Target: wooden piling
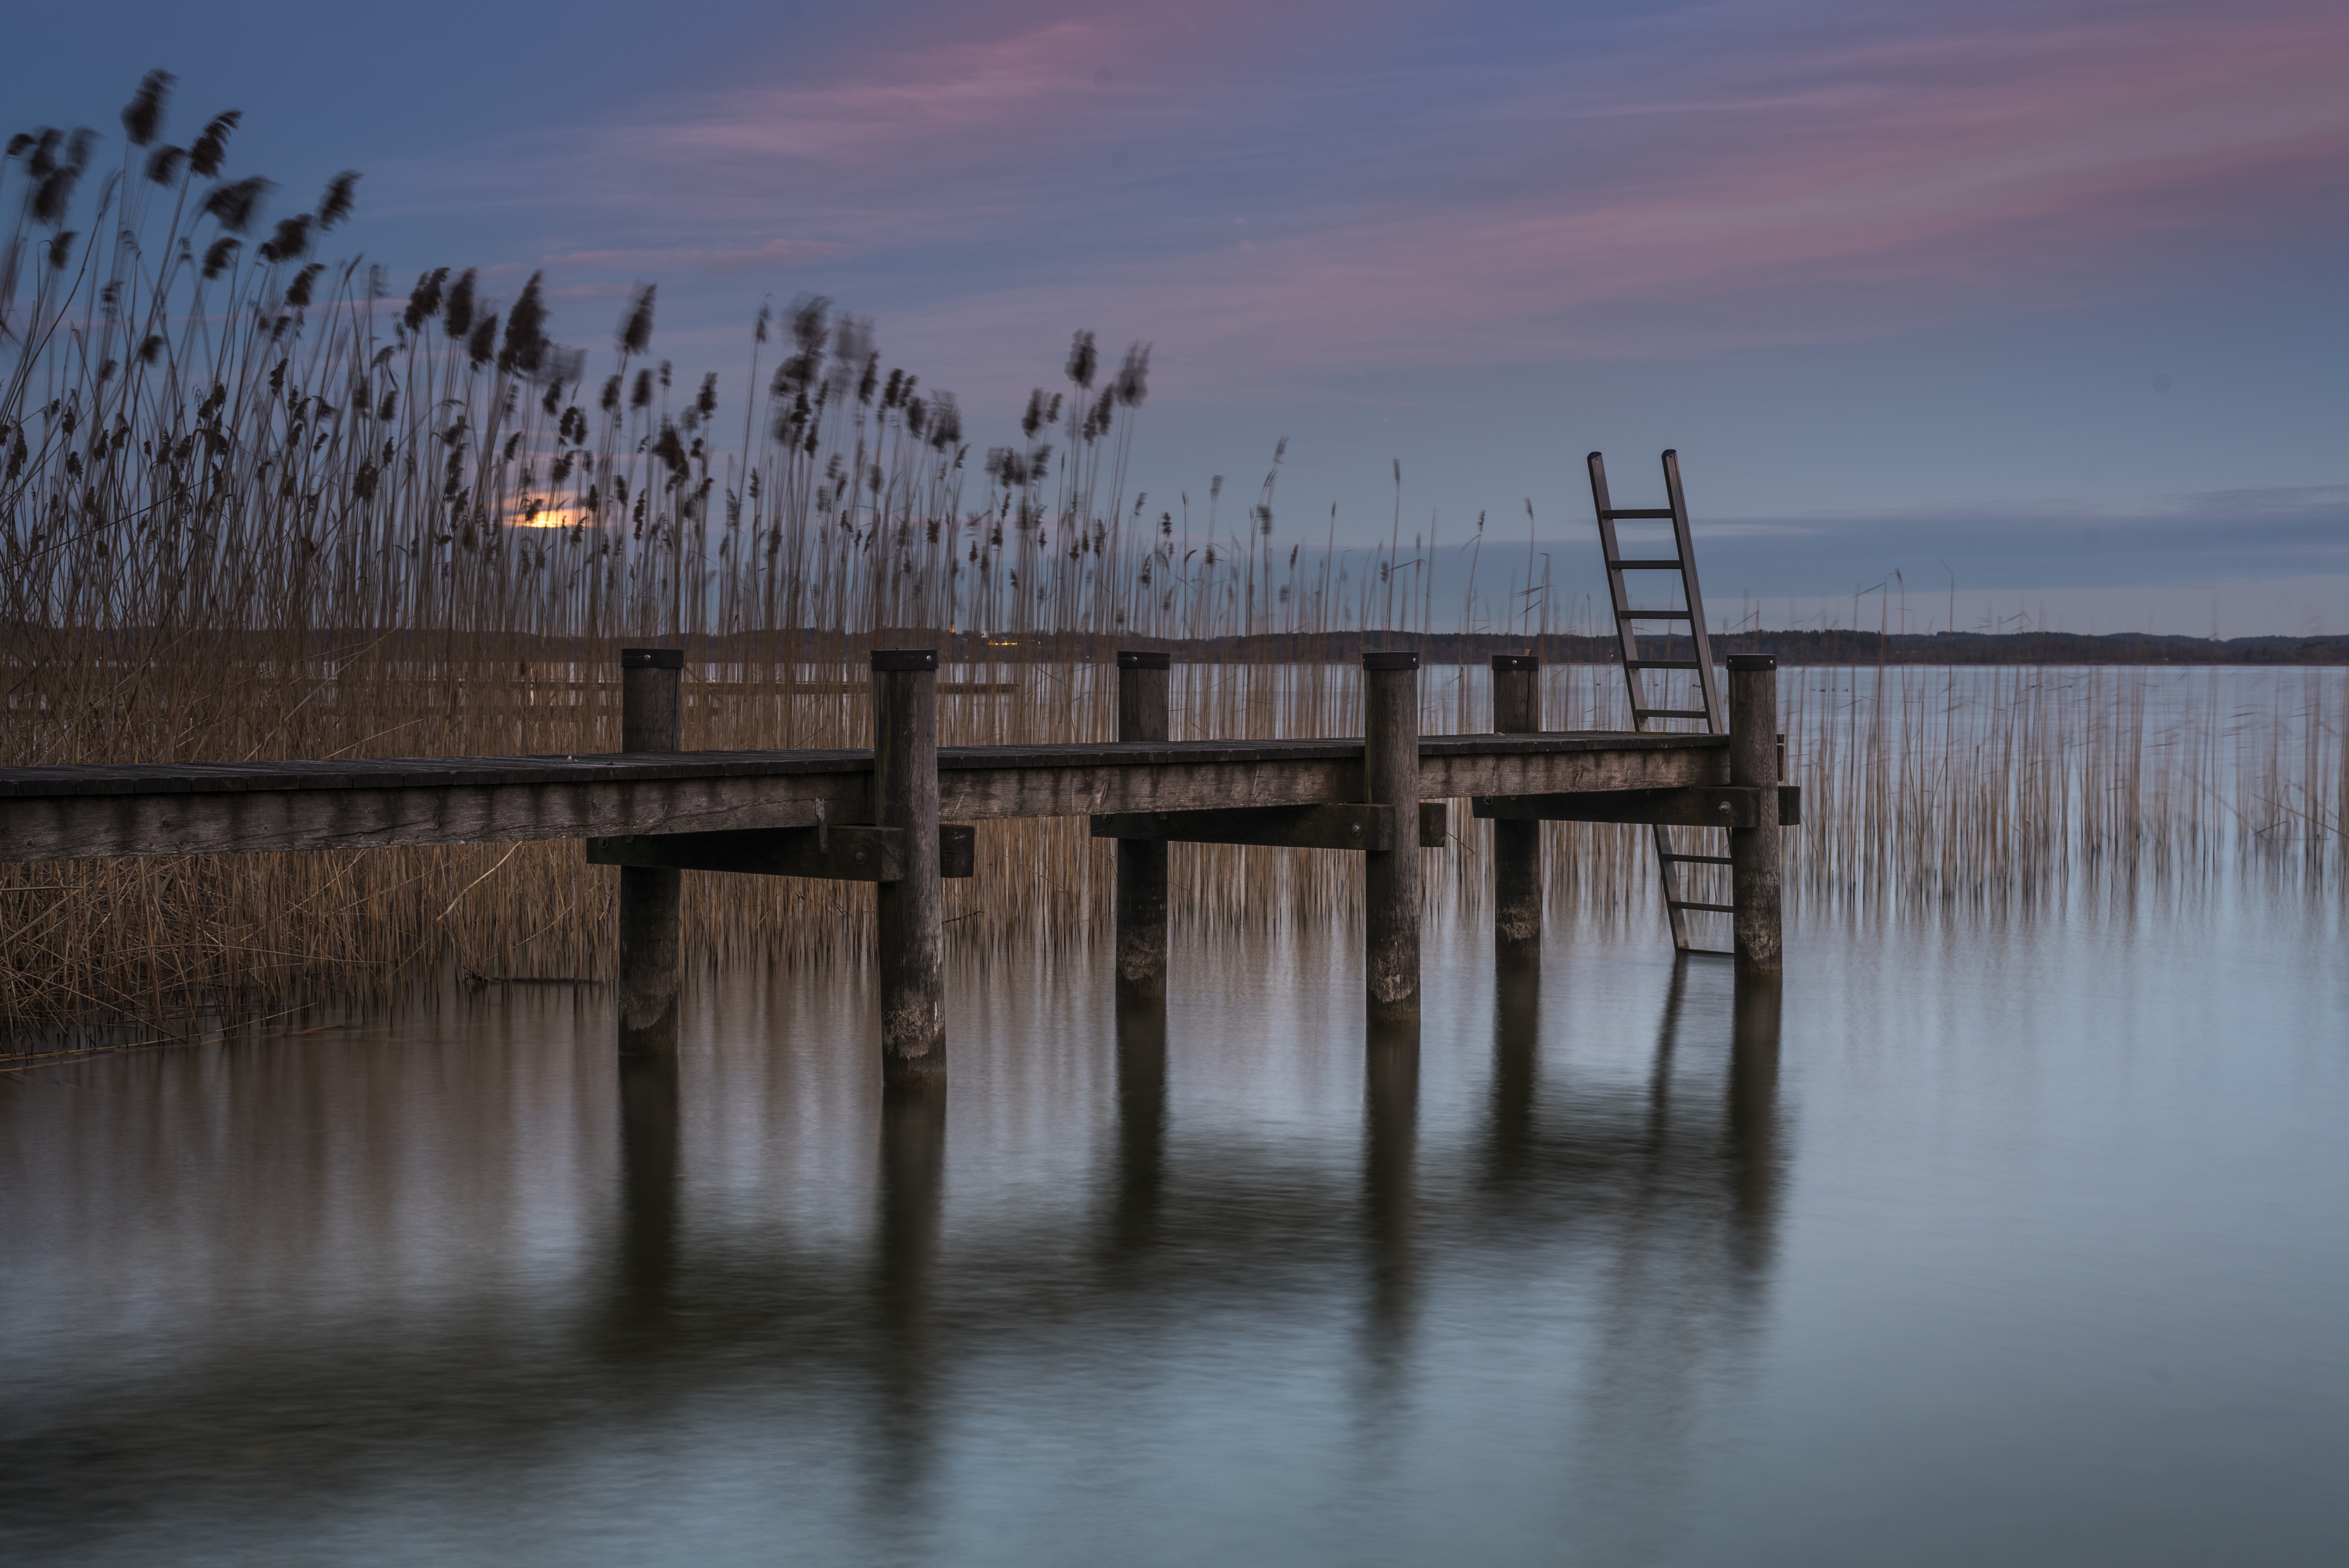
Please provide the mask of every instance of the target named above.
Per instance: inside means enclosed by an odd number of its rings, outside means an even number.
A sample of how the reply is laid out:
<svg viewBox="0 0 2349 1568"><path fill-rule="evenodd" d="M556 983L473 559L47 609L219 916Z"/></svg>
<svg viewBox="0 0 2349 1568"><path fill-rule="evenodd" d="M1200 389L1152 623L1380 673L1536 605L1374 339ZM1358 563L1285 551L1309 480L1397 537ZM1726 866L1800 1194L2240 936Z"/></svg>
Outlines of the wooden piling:
<svg viewBox="0 0 2349 1568"><path fill-rule="evenodd" d="M1116 843L1115 923L1116 995L1125 1003L1164 998L1167 966L1167 845L1164 840L1120 840ZM1122 742L1164 742L1169 739L1170 655L1163 652L1123 651L1118 653L1117 739Z"/></svg>
<svg viewBox="0 0 2349 1568"><path fill-rule="evenodd" d="M1420 1010L1420 854L1415 833L1397 830L1392 849L1365 854L1365 970L1368 1014L1372 1020L1415 1020ZM1419 798L1420 770L1417 701L1417 653L1384 650L1363 655L1364 777L1369 801L1416 814Z"/></svg>
<svg viewBox="0 0 2349 1568"><path fill-rule="evenodd" d="M680 976L681 872L667 869L624 867L620 872L618 911L617 1047L623 1056L663 1055L677 1047ZM637 648L622 650L622 750L627 754L675 752L682 748L681 694L682 650L669 648Z"/></svg>
<svg viewBox="0 0 2349 1568"><path fill-rule="evenodd" d="M947 1071L942 1004L943 965L941 879L935 853L908 854L903 878L878 885L876 930L884 1082L892 1088L943 1087ZM939 795L937 765L936 653L930 649L875 649L871 655L875 748L873 795L876 825L902 830L910 844L928 846L938 841Z"/></svg>
<svg viewBox="0 0 2349 1568"><path fill-rule="evenodd" d="M1543 895L1539 821L1495 820L1491 826L1495 953L1498 961L1515 965L1538 962L1543 925ZM1503 734L1528 734L1541 731L1539 659L1533 655L1497 655L1491 656L1494 731Z"/></svg>
<svg viewBox="0 0 2349 1568"><path fill-rule="evenodd" d="M1751 826L1733 828L1729 831L1733 913L1733 947L1738 975L1774 975L1782 970L1782 830L1777 810L1757 811ZM1772 655L1740 655L1728 657L1730 693L1730 774L1732 786L1775 789L1779 783L1775 661Z"/></svg>

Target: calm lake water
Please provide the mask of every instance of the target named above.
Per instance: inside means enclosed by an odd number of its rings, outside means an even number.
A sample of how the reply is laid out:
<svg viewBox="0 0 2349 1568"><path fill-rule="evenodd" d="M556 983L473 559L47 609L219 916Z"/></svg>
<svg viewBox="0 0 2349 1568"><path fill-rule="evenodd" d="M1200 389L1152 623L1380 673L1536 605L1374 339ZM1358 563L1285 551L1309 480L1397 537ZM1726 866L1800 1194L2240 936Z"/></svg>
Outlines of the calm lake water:
<svg viewBox="0 0 2349 1568"><path fill-rule="evenodd" d="M1164 1016L1119 1017L1095 959L964 967L951 990L954 1088L943 1109L885 1108L876 1086L869 977L851 971L730 975L696 983L677 1074L620 1081L598 993L475 991L339 1030L0 1074L0 1559L25 1563L1069 1563L2339 1564L2349 1557L2349 971L2339 896L2228 877L2000 921L1816 916L1794 929L1784 994L1736 993L1725 965L1673 959L1651 931L1555 931L1537 978L1497 979L1479 931L1434 936L1419 1037L1365 1037L1351 937L1181 944Z"/></svg>

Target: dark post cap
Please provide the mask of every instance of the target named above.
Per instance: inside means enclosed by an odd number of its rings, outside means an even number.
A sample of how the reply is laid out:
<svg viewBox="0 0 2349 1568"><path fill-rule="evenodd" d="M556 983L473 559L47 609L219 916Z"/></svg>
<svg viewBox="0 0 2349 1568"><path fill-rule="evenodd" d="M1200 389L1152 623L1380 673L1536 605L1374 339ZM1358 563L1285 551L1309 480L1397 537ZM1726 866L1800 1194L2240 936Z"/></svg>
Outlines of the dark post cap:
<svg viewBox="0 0 2349 1568"><path fill-rule="evenodd" d="M1775 655L1730 655L1726 661L1728 668L1733 671L1774 671L1776 667Z"/></svg>
<svg viewBox="0 0 2349 1568"><path fill-rule="evenodd" d="M1495 655L1491 656L1491 669L1495 672L1537 671L1541 665L1537 655Z"/></svg>
<svg viewBox="0 0 2349 1568"><path fill-rule="evenodd" d="M936 671L938 666L936 650L928 648L875 649L870 652L870 667L876 672L913 672Z"/></svg>
<svg viewBox="0 0 2349 1568"><path fill-rule="evenodd" d="M1171 655L1164 652L1132 650L1121 650L1116 655L1116 665L1119 669L1166 670L1171 668Z"/></svg>
<svg viewBox="0 0 2349 1568"><path fill-rule="evenodd" d="M621 652L621 668L626 669L650 668L681 670L684 663L683 651L676 648L624 648Z"/></svg>
<svg viewBox="0 0 2349 1568"><path fill-rule="evenodd" d="M1365 671L1416 671L1420 666L1419 655L1415 651L1401 650L1366 651L1361 657Z"/></svg>

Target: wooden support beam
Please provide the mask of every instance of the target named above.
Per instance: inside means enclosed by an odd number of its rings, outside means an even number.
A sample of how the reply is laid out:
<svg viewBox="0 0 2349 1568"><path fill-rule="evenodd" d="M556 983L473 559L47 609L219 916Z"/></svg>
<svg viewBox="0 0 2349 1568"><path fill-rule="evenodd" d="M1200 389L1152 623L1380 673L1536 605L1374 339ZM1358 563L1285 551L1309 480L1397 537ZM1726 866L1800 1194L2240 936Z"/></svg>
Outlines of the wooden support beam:
<svg viewBox="0 0 2349 1568"><path fill-rule="evenodd" d="M1127 1003L1162 1000L1165 995L1168 964L1167 893L1167 853L1164 840L1122 836L1116 849L1114 903L1115 984L1118 998ZM1118 684L1117 736L1121 743L1164 743L1170 736L1169 688L1171 681L1171 657L1163 652L1123 651L1117 655Z"/></svg>
<svg viewBox="0 0 2349 1568"><path fill-rule="evenodd" d="M1783 889L1781 819L1777 813L1760 813L1753 823L1737 825L1729 835L1733 904L1733 947L1737 975L1757 978L1776 975L1782 969L1782 909ZM1733 785L1761 791L1778 787L1780 775L1777 744L1775 660L1772 655L1745 655L1730 656L1730 764Z"/></svg>
<svg viewBox="0 0 2349 1568"><path fill-rule="evenodd" d="M1358 803L1095 815L1091 820L1092 836L1126 841L1193 842L1284 848L1391 851L1398 847L1393 808ZM1413 827L1419 847L1439 847L1447 841L1448 811L1445 802L1421 802Z"/></svg>
<svg viewBox="0 0 2349 1568"><path fill-rule="evenodd" d="M1371 1022L1416 1022L1420 1012L1420 944L1421 885L1417 844L1366 852L1364 915L1366 1004ZM1362 771L1366 797L1373 806L1413 806L1422 797L1423 774L1418 729L1418 654L1409 651L1381 651L1364 654L1362 703L1365 723Z"/></svg>
<svg viewBox="0 0 2349 1568"><path fill-rule="evenodd" d="M681 966L680 949L681 876L675 869L626 865L621 869L617 913L617 1049L622 1056L657 1056L674 1052L677 1047ZM623 649L622 654L622 748L626 753L676 752L682 748L680 685L683 658L680 649Z"/></svg>
<svg viewBox="0 0 2349 1568"><path fill-rule="evenodd" d="M1520 965L1538 960L1543 927L1543 897L1540 820L1500 819L1491 828L1491 861L1495 903L1495 959L1505 964ZM1495 731L1506 734L1537 733L1541 729L1539 659L1529 655L1495 655L1491 657L1492 702Z"/></svg>
<svg viewBox="0 0 2349 1568"><path fill-rule="evenodd" d="M1799 817L1799 791L1789 789L1725 786L1500 797L1476 797L1472 801L1473 817L1498 821L1553 820L1651 824L1739 829L1754 826L1767 816L1773 826Z"/></svg>
<svg viewBox="0 0 2349 1568"><path fill-rule="evenodd" d="M904 879L906 837L902 830L862 824L812 828L625 836L588 839L587 861L596 864L875 882L897 882ZM941 824L938 830L938 873L943 879L969 878L975 874L975 828L967 824Z"/></svg>
<svg viewBox="0 0 2349 1568"><path fill-rule="evenodd" d="M943 1087L946 1074L946 1044L943 1022L942 891L936 864L927 856L909 856L900 880L878 884L876 937L884 1085L905 1089ZM936 739L936 654L931 649L874 650L870 656L875 698L874 793L877 825L900 830L909 842L935 842L939 826L939 775Z"/></svg>

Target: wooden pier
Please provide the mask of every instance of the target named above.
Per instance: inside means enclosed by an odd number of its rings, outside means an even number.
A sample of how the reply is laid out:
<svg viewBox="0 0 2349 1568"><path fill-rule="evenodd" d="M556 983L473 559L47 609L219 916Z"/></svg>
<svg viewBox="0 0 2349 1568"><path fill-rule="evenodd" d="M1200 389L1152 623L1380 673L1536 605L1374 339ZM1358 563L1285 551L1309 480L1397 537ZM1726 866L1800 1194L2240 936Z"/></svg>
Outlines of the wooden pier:
<svg viewBox="0 0 2349 1568"><path fill-rule="evenodd" d="M891 1085L941 1084L946 1072L940 880L974 872L974 822L1009 818L1087 815L1094 836L1117 840L1115 975L1122 999L1163 998L1167 982L1166 843L1216 842L1354 851L1365 855L1365 1008L1373 1024L1409 1023L1420 1009L1420 848L1445 841L1448 800L1470 798L1475 817L1492 819L1496 953L1512 965L1538 954L1542 914L1539 821L1576 820L1727 827L1737 971L1769 975L1780 968L1781 827L1797 820L1795 792L1779 783L1775 660L1732 656L1727 735L1544 731L1536 659L1523 655L1493 658L1495 734L1419 735L1417 655L1378 651L1363 655L1362 738L1176 742L1168 738L1168 655L1120 654L1116 742L948 748L937 745L937 655L927 648L872 653L874 749L681 751L682 654L670 648L623 652L623 752L585 756L0 769L0 860L18 861L584 838L590 861L619 868L618 1046L625 1055L673 1050L678 1024L679 873L688 870L876 882L882 1068Z"/></svg>

